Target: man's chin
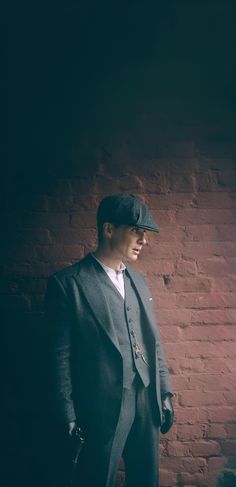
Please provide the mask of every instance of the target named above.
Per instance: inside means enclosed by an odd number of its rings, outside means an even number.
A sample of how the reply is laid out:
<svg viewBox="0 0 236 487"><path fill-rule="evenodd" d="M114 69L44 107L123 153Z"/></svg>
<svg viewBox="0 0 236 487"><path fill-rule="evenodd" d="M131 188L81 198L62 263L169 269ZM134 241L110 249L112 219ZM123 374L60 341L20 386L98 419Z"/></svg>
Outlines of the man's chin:
<svg viewBox="0 0 236 487"><path fill-rule="evenodd" d="M129 254L129 255L127 260L132 262L136 262L138 260L139 256L139 254L137 253L133 253Z"/></svg>

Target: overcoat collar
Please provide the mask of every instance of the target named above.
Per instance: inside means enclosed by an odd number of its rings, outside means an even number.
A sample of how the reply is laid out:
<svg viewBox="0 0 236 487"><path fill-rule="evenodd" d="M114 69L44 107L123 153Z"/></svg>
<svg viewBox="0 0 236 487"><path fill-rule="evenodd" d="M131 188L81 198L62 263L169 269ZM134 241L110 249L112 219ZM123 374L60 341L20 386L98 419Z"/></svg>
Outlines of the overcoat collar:
<svg viewBox="0 0 236 487"><path fill-rule="evenodd" d="M105 294L102 290L99 280L99 275L97 271L98 262L93 258L91 254L88 254L83 261L83 265L79 265L79 272L74 277L79 287L82 291L96 319L108 337L120 353L119 344L111 312L108 305ZM149 296L146 289L143 284L138 274L128 267L127 271L131 278L139 296L148 320L150 323L152 330L154 331L153 315L150 310L150 303L148 302ZM98 267L101 272L105 272L102 268Z"/></svg>

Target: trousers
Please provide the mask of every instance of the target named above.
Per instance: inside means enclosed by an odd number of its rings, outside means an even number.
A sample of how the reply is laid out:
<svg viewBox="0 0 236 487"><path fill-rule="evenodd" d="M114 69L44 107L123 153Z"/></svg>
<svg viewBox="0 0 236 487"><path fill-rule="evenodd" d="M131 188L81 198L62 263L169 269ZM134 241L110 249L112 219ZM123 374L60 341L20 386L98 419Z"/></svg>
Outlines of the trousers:
<svg viewBox="0 0 236 487"><path fill-rule="evenodd" d="M134 383L130 389L123 389L122 402L119 419L117 425L114 436L105 444L97 444L95 439L93 446L85 444L84 448L80 457L80 461L78 471L78 480L74 487L114 487L121 457L123 457L125 468L126 487L159 487L159 449L160 427L155 416L154 403L150 387L145 388L139 379L135 379Z"/></svg>

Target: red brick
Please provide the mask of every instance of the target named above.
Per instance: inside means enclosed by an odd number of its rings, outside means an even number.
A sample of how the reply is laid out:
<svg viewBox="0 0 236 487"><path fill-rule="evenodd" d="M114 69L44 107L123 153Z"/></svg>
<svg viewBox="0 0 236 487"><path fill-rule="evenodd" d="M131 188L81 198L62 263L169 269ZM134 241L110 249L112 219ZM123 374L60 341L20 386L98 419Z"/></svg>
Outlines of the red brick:
<svg viewBox="0 0 236 487"><path fill-rule="evenodd" d="M175 226L172 224L170 225L161 225L161 227L160 232L156 235L152 235L151 232L148 236L150 240L150 241L151 246L153 242L153 239L155 239L156 243L161 242L180 242L184 240L185 236L185 232L183 228L179 226Z"/></svg>
<svg viewBox="0 0 236 487"><path fill-rule="evenodd" d="M203 470L203 473L194 473L182 472L178 474L177 473L178 482L177 486L192 487L216 487L215 484L211 486L207 483L206 476L206 472L205 474L206 469L201 469L200 467L200 471Z"/></svg>
<svg viewBox="0 0 236 487"><path fill-rule="evenodd" d="M183 373L195 373L204 372L205 370L207 360L197 357L192 358L186 357L168 358L168 359L168 364L169 368L173 371L174 374ZM229 369L228 365L225 364L225 368L227 372ZM215 359L214 362L216 362Z"/></svg>
<svg viewBox="0 0 236 487"><path fill-rule="evenodd" d="M213 343L197 341L192 341L190 342L179 342L176 347L176 344L170 342L165 344L165 349L167 354L169 358L192 357L201 357L207 359L212 357L216 358L229 357L233 357L235 353L235 343L230 341L221 343L219 342Z"/></svg>
<svg viewBox="0 0 236 487"><path fill-rule="evenodd" d="M236 302L236 293L228 292L224 292L226 293L220 292L222 293L187 293L175 294L175 306L179 307L188 308L195 308L199 309L204 308L217 308L234 307Z"/></svg>
<svg viewBox="0 0 236 487"><path fill-rule="evenodd" d="M186 259L190 259L190 258L194 259L198 258L199 260L202 259L215 256L234 257L236 256L236 246L234 242L183 242L182 257Z"/></svg>
<svg viewBox="0 0 236 487"><path fill-rule="evenodd" d="M85 228L96 228L96 213L92 211L86 210L88 211L78 212L72 212L71 215L70 223L73 228L78 228L76 229Z"/></svg>
<svg viewBox="0 0 236 487"><path fill-rule="evenodd" d="M160 324L166 324L170 325L186 323L190 323L191 311L187 309L160 309L158 312L158 320Z"/></svg>
<svg viewBox="0 0 236 487"><path fill-rule="evenodd" d="M172 376L171 380L174 391L177 392L188 389L190 389L189 384L189 377L185 375L181 374L175 374L177 375L172 375ZM165 327L164 329L166 329ZM162 329L161 330L162 332ZM162 333L161 334L162 336Z"/></svg>
<svg viewBox="0 0 236 487"><path fill-rule="evenodd" d="M223 456L219 456L221 457L210 457L208 460L208 472L205 479L207 487L216 487L219 476L227 465L227 458Z"/></svg>
<svg viewBox="0 0 236 487"><path fill-rule="evenodd" d="M205 209L193 208L191 209L178 210L176 214L176 220L179 225L185 224L184 225L195 223L193 224L222 224L222 222L227 223L236 223L236 211L233 209Z"/></svg>
<svg viewBox="0 0 236 487"><path fill-rule="evenodd" d="M200 457L206 457L214 455L218 456L221 452L220 446L218 442L211 440L200 440L196 441L192 441L186 442L174 441L168 444L168 452L170 456L182 456L189 457L187 456Z"/></svg>
<svg viewBox="0 0 236 487"><path fill-rule="evenodd" d="M95 246L97 239L97 233L95 229L69 228L64 228L60 229L53 229L52 234L53 243L61 243L64 245L68 244L70 245L79 244L86 245L90 243Z"/></svg>
<svg viewBox="0 0 236 487"><path fill-rule="evenodd" d="M166 192L168 184L167 181L165 174L160 174L157 178L149 177L142 177L142 186L143 190L147 195L147 196L145 194L145 200L147 204L147 198L148 194L151 193L155 193L155 195L156 199L159 195L159 193L161 193Z"/></svg>
<svg viewBox="0 0 236 487"><path fill-rule="evenodd" d="M101 175L96 175L94 179L94 186L93 193L102 194L108 191L109 194L129 191L130 192L135 191L135 192L143 190L143 186L142 181L139 177L134 175L126 176L126 175L119 177L114 178L113 176ZM156 190L158 187L156 184Z"/></svg>
<svg viewBox="0 0 236 487"><path fill-rule="evenodd" d="M191 444L190 442L176 441L171 441L173 442L168 442L168 455L174 457L180 457L184 456L185 457L192 456L191 449Z"/></svg>
<svg viewBox="0 0 236 487"><path fill-rule="evenodd" d="M214 310L215 309L207 310L192 310L191 313L191 322L194 323L211 323L215 324L219 323L223 324L230 323L234 323L236 319L236 307L235 309L231 308L226 308L228 309Z"/></svg>
<svg viewBox="0 0 236 487"><path fill-rule="evenodd" d="M185 424L181 424L177 426L177 440L182 442L195 441L203 440L206 436L206 433L208 426L204 424L198 423L196 424L191 424L193 425Z"/></svg>
<svg viewBox="0 0 236 487"><path fill-rule="evenodd" d="M223 240L219 237L219 233L218 229L216 225L208 224L194 225L194 221L193 224L189 224L183 227L179 227L184 231L184 236L183 240L186 241L214 241ZM226 239L224 238L223 238L224 241Z"/></svg>
<svg viewBox="0 0 236 487"><path fill-rule="evenodd" d="M188 376L182 374L174 375L172 377L172 381L173 387L176 392L180 391L189 390L199 390L205 392L218 390L219 391L227 391L231 390L234 386L234 374L227 374L229 375L221 374L210 374L204 373L198 374L196 373Z"/></svg>
<svg viewBox="0 0 236 487"><path fill-rule="evenodd" d="M177 480L177 475L172 472L168 470L163 470L165 469L160 468L160 482L162 487L171 487L175 485Z"/></svg>
<svg viewBox="0 0 236 487"><path fill-rule="evenodd" d="M218 471L222 470L227 462L227 461L226 457L220 456L222 457L215 457L209 458L208 463L208 471L211 472Z"/></svg>
<svg viewBox="0 0 236 487"><path fill-rule="evenodd" d="M81 192L79 193L74 193L73 196L73 204L70 211L74 211L91 210L95 212L96 212L98 205L100 201L100 196L99 196L95 194L88 193L90 194L81 194Z"/></svg>
<svg viewBox="0 0 236 487"><path fill-rule="evenodd" d="M146 258L144 257L149 257L148 255L144 256L142 260L140 260L145 266L145 272L154 276L159 275L169 275L173 274L175 270L174 267L174 263L171 261L167 259L160 259L153 261L153 259Z"/></svg>
<svg viewBox="0 0 236 487"><path fill-rule="evenodd" d="M236 276L231 275L229 276L225 277L227 278L221 277L222 278L214 277L212 280L212 291L217 293L222 292L233 292L233 294L236 290Z"/></svg>
<svg viewBox="0 0 236 487"><path fill-rule="evenodd" d="M223 424L216 424L212 423L207 426L207 430L206 435L207 438L220 438L218 439L225 438L227 436L225 428Z"/></svg>
<svg viewBox="0 0 236 487"><path fill-rule="evenodd" d="M231 197L230 193L228 192L200 192L196 197L196 206L199 208L204 208L208 209L212 208L217 209L228 209L235 208L236 206L235 202Z"/></svg>
<svg viewBox="0 0 236 487"><path fill-rule="evenodd" d="M173 219L175 218L173 210L154 210L156 209L152 210L152 214L154 218L158 223L160 227L160 232L161 232L163 227L167 225L173 225L175 220ZM173 227L173 236L174 234L174 225Z"/></svg>
<svg viewBox="0 0 236 487"><path fill-rule="evenodd" d="M231 340L236 339L235 333L234 326L230 325L218 325L214 324L214 326L205 324L204 325L190 326L185 327L182 331L180 338L187 341L195 340L206 341L212 341Z"/></svg>
<svg viewBox="0 0 236 487"><path fill-rule="evenodd" d="M234 422L235 423L226 424L225 427L227 435L227 438L230 438L235 439L236 437L236 423Z"/></svg>
<svg viewBox="0 0 236 487"><path fill-rule="evenodd" d="M217 225L218 240L227 241L235 241L236 239L236 228L235 224L224 224L220 225Z"/></svg>
<svg viewBox="0 0 236 487"><path fill-rule="evenodd" d="M159 310L162 308L168 309L169 308L171 309L175 307L176 300L176 296L178 296L174 293L164 292L166 293L157 292L159 293L153 293L153 295L157 309Z"/></svg>
<svg viewBox="0 0 236 487"><path fill-rule="evenodd" d="M235 371L235 359L227 357L228 358L217 358L217 360L216 361L214 357L209 357L207 356L204 360L203 362L204 366L204 370L210 373L218 372L219 373L225 373L229 372L230 373L234 373Z"/></svg>
<svg viewBox="0 0 236 487"><path fill-rule="evenodd" d="M162 457L161 462L161 468L168 470L173 472L180 473L184 471L191 473L199 472L201 470L205 470L207 465L206 460L202 458L180 457Z"/></svg>
<svg viewBox="0 0 236 487"><path fill-rule="evenodd" d="M166 287L172 292L180 293L185 292L209 292L211 289L211 280L207 278L193 277L182 277L176 276L172 277L171 277L169 282Z"/></svg>
<svg viewBox="0 0 236 487"><path fill-rule="evenodd" d="M181 256L182 246L180 243L172 243L174 242L163 243L158 241L154 241L149 247L144 248L143 254L148 254L149 258L154 260L153 261L153 265L155 266L155 260L158 259L173 259Z"/></svg>
<svg viewBox="0 0 236 487"><path fill-rule="evenodd" d="M150 274L146 273L144 265L140 263L135 266L135 269L142 272L145 277L148 284L150 288L152 296L153 294L154 296L154 291L157 292L163 293L165 291L165 287L164 282L162 277L157 277Z"/></svg>
<svg viewBox="0 0 236 487"><path fill-rule="evenodd" d="M179 395L179 404L185 407L193 406L194 407L198 406L219 405L225 405L226 403L223 393L218 391L206 391L208 392L198 391L197 394L194 390L192 391L186 391L188 390L180 392Z"/></svg>
<svg viewBox="0 0 236 487"><path fill-rule="evenodd" d="M213 258L202 260L198 260L197 263L198 272L201 273L211 276L223 276L227 275L230 271L230 267L228 263L225 259L224 257L213 257Z"/></svg>
<svg viewBox="0 0 236 487"><path fill-rule="evenodd" d="M163 342L172 342L176 343L180 341L181 337L180 332L180 328L176 326L161 326L160 329L161 337Z"/></svg>
<svg viewBox="0 0 236 487"><path fill-rule="evenodd" d="M193 424L202 423L207 421L207 414L202 413L206 411L205 410L202 406L200 407L181 407L176 405L175 408L175 423L178 424L185 424L183 425L189 424ZM177 376L172 376L172 380L173 379Z"/></svg>
<svg viewBox="0 0 236 487"><path fill-rule="evenodd" d="M190 192L190 193L194 192L195 188L195 180L192 174L175 173L175 174L172 173L169 179L170 189L170 191L177 192L186 193Z"/></svg>
<svg viewBox="0 0 236 487"><path fill-rule="evenodd" d="M224 392L224 396L226 401L228 405L235 405L236 403L236 390L235 388L229 392ZM234 373L236 369L236 366L234 363Z"/></svg>
<svg viewBox="0 0 236 487"><path fill-rule="evenodd" d="M84 249L82 245L78 245L74 244L75 245L67 245L39 246L36 248L37 252L39 258L48 262L52 262L60 260L75 259L79 260L83 258L84 254Z"/></svg>
<svg viewBox="0 0 236 487"><path fill-rule="evenodd" d="M236 258L232 257L234 258L227 258L227 262L229 266L229 273L236 274Z"/></svg>
<svg viewBox="0 0 236 487"><path fill-rule="evenodd" d="M185 208L189 206L191 206L193 197L194 196L190 193L168 193L166 194L160 194L154 195L150 194L146 196L146 202L148 207L152 209L156 209L160 210L164 209L168 210L178 208Z"/></svg>
<svg viewBox="0 0 236 487"><path fill-rule="evenodd" d="M220 406L212 406L202 407L204 406L196 407L180 407L175 406L175 424L186 424L207 423L212 420L215 420L215 422L223 422L223 423L229 419L233 420L235 418L236 410L234 413L233 408ZM172 380L179 376L172 375ZM222 411L222 414L219 413Z"/></svg>
<svg viewBox="0 0 236 487"><path fill-rule="evenodd" d="M216 423L225 423L233 421L236 421L236 407L232 406L219 406L215 407L212 407L208 408L205 412L207 417L209 421ZM226 423L226 432L228 427Z"/></svg>
<svg viewBox="0 0 236 487"><path fill-rule="evenodd" d="M179 276L183 276L196 275L197 273L197 267L195 262L191 261L182 260L178 260L176 263L176 268L175 266L176 272L176 274Z"/></svg>

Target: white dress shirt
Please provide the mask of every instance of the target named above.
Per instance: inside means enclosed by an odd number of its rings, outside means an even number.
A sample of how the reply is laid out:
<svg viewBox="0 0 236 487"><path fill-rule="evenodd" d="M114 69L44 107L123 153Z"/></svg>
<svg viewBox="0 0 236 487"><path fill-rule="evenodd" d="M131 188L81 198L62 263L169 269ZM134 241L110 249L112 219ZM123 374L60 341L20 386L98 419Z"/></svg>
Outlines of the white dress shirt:
<svg viewBox="0 0 236 487"><path fill-rule="evenodd" d="M123 298L124 300L125 296L124 277L123 272L126 268L126 267L122 262L119 270L115 270L109 267L102 262L98 259L92 253L92 255L102 267L117 289Z"/></svg>

